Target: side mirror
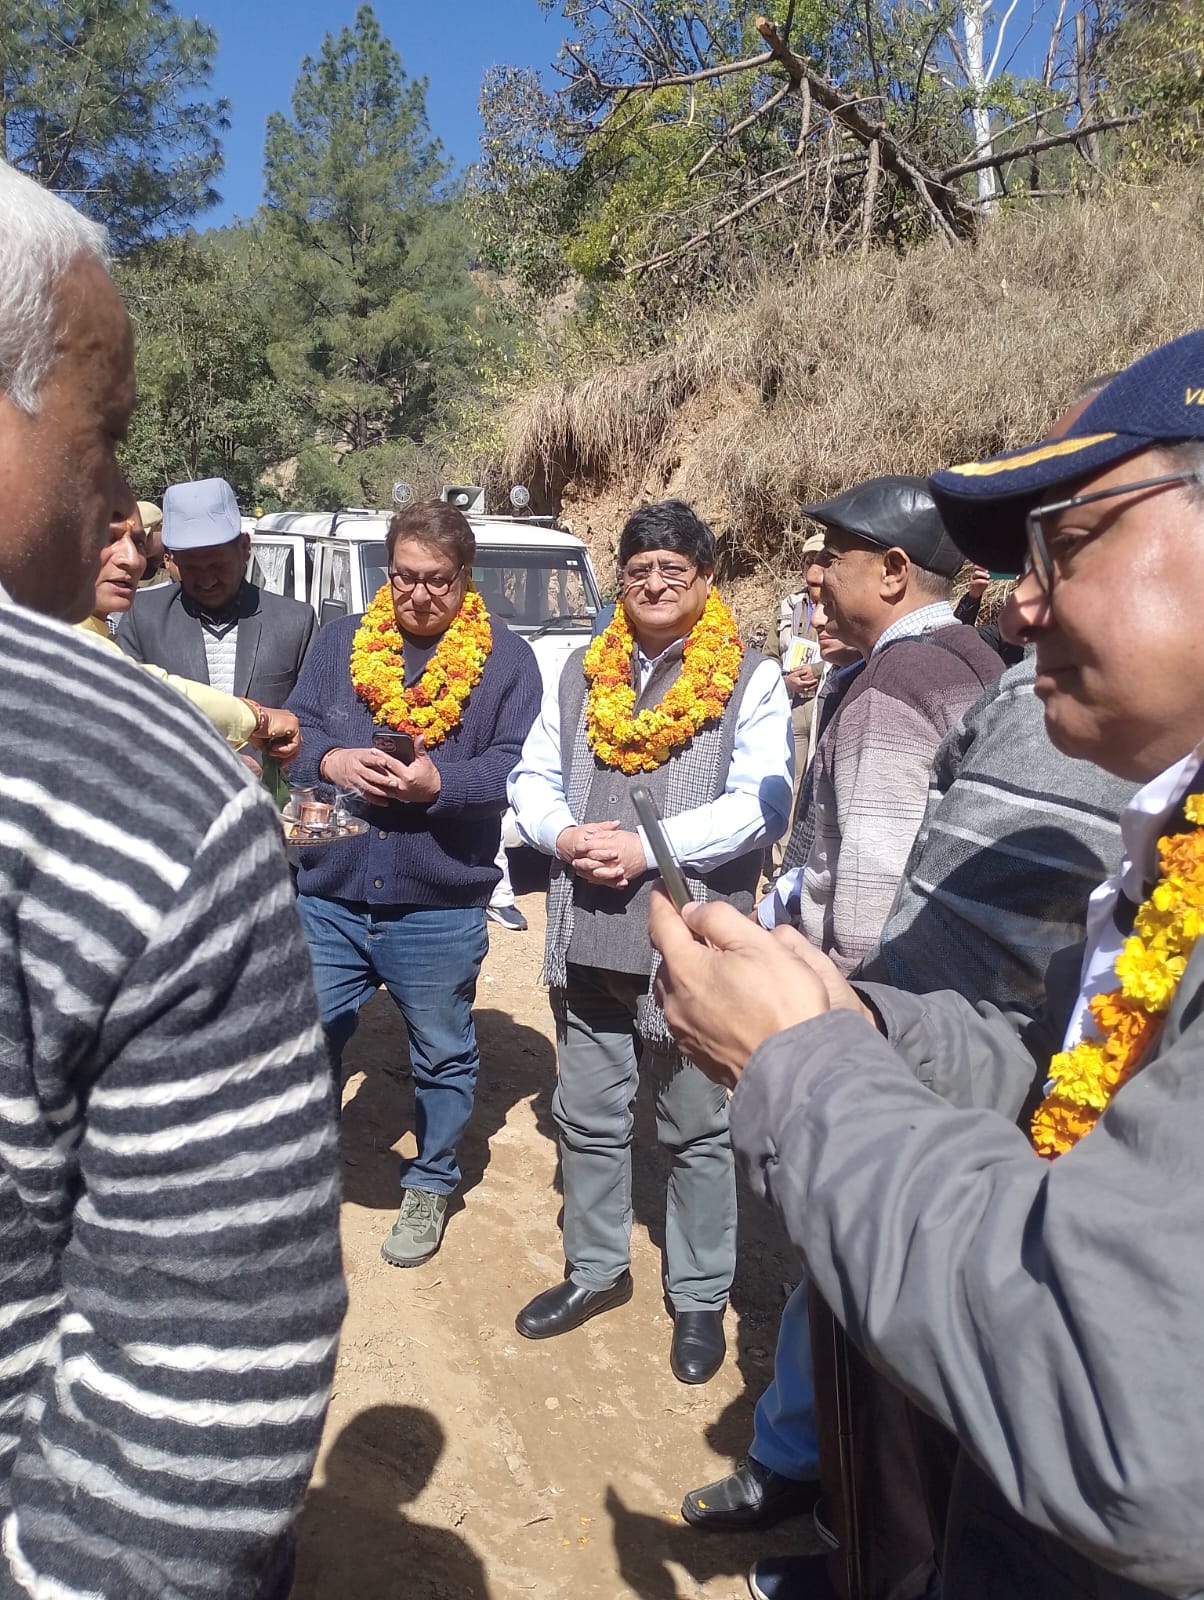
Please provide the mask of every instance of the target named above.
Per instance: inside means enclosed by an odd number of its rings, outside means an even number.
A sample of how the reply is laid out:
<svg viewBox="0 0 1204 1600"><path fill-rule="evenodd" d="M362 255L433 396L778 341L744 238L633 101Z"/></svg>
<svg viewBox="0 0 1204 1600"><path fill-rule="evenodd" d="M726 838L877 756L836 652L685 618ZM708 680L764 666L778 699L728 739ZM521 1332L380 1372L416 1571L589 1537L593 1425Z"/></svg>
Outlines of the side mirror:
<svg viewBox="0 0 1204 1600"><path fill-rule="evenodd" d="M321 601L319 616L319 626L324 626L329 622L347 616L348 612L347 604L343 601L335 598L327 598Z"/></svg>

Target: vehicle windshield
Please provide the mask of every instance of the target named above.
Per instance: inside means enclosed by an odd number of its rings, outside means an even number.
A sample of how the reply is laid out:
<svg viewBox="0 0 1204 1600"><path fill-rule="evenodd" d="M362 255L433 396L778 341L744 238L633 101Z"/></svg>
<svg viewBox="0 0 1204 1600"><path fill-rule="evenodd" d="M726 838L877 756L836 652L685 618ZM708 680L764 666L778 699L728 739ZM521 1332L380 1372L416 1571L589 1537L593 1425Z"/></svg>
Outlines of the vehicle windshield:
<svg viewBox="0 0 1204 1600"><path fill-rule="evenodd" d="M472 571L474 583L490 612L518 632L539 630L589 633L601 603L581 555L571 550L478 548ZM370 598L386 580L386 559L384 543L367 543L360 546L365 598Z"/></svg>

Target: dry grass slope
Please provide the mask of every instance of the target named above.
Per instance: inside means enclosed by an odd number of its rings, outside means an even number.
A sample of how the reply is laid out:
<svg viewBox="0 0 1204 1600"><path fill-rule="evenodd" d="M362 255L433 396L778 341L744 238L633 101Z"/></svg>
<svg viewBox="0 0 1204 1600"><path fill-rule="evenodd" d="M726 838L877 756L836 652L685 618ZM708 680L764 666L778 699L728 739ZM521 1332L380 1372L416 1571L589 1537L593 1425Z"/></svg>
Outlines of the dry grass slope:
<svg viewBox="0 0 1204 1600"><path fill-rule="evenodd" d="M625 506L671 493L690 500L721 533L731 574L787 568L800 505L880 471L922 471L1038 437L1079 384L1204 321L1203 193L1195 184L1176 194L1131 189L1116 197L1006 215L973 246L951 253L932 245L908 255L832 260L790 285L765 283L744 300L685 321L661 351L636 363L607 365L580 380L551 380L516 402L507 417L505 470L513 480L542 484L603 554Z"/></svg>

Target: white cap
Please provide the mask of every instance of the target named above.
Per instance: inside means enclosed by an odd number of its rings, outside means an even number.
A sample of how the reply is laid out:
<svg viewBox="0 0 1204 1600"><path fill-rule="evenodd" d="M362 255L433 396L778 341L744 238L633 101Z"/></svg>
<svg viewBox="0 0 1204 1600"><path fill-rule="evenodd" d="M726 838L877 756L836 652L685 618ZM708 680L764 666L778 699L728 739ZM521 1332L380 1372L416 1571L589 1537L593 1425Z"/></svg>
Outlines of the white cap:
<svg viewBox="0 0 1204 1600"><path fill-rule="evenodd" d="M163 503L163 546L168 551L187 551L207 548L231 542L239 537L241 532L240 512L233 490L224 479L213 478L173 485L167 488Z"/></svg>

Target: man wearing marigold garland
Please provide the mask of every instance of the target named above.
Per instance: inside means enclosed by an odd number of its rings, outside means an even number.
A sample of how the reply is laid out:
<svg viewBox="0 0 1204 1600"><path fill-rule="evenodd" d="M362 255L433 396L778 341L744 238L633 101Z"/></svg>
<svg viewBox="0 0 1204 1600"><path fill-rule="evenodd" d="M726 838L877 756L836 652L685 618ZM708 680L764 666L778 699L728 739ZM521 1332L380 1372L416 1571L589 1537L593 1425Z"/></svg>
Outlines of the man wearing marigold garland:
<svg viewBox="0 0 1204 1600"><path fill-rule="evenodd" d="M963 1445L942 1563L943 1600L1184 1597L1204 1592L1204 1353L1204 1277L1197 1244L1204 1227L1204 941L1204 563L1204 332L1156 350L1115 379L1059 440L937 474L931 482L949 529L969 559L997 571L1028 567L1003 619L1009 638L1037 647L1036 689L1056 748L1142 785L1121 819L1127 857L1091 900L1086 941L1050 963L1043 1014L1025 1022L945 992L914 997L874 983L850 989L828 961L790 935L773 937L716 907L688 908L685 921L659 896L650 912L669 1024L718 1081L734 1083L733 1136L756 1186L778 1205L823 1294L873 1363L955 1433Z"/></svg>
<svg viewBox="0 0 1204 1600"><path fill-rule="evenodd" d="M472 1008L479 969L487 948L486 907L499 875L496 863L507 778L538 709L541 679L531 647L490 615L469 582L476 544L470 524L457 509L437 501L409 506L391 519L386 539L389 579L361 618L344 618L321 629L289 704L303 729L304 755L290 770L293 784L323 783L366 800L371 828L362 836L300 852L299 907L308 939L324 1026L336 1063L355 1029L358 1010L383 982L406 1022L415 1089L417 1156L403 1166L401 1207L381 1253L393 1266L415 1266L433 1256L442 1239L449 1198L459 1183L456 1149L472 1112L479 1058ZM415 755L408 763L372 745L372 736L391 731L412 735Z"/></svg>
<svg viewBox="0 0 1204 1600"><path fill-rule="evenodd" d="M665 1282L675 1321L669 1364L681 1382L702 1384L716 1374L725 1356L723 1317L734 1269L736 1202L725 1093L680 1056L649 993L655 964L646 929L647 900L656 869L630 799L637 782L651 790L695 895L750 909L765 847L785 830L791 808L792 740L789 703L777 663L743 650L733 617L713 586L715 537L684 503L668 501L639 508L624 526L619 547L620 604L606 633L567 663L559 685L548 692L509 788L519 828L526 841L554 857L544 972L557 1021L559 1076L552 1109L559 1130L564 1192L565 1281L537 1296L517 1317L518 1332L535 1340L557 1335L630 1298L630 1148L640 1046L647 1045L658 1070L658 1134L672 1161L667 1203Z"/></svg>

